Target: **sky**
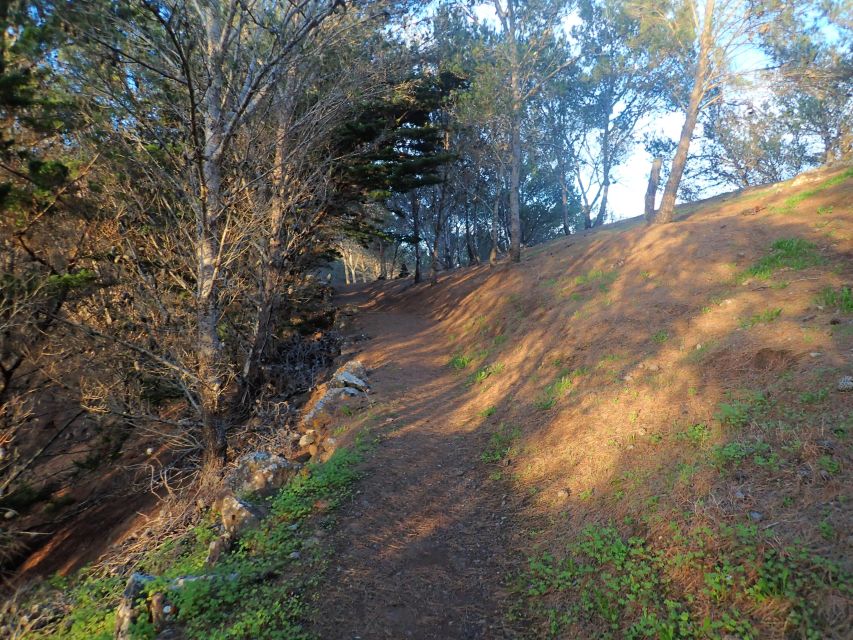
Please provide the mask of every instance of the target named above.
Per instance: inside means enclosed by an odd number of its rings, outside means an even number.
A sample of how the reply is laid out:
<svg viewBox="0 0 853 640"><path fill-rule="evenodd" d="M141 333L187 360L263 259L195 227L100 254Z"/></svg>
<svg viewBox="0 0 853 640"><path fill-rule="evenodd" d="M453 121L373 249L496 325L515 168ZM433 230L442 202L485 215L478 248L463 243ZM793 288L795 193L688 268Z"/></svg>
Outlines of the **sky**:
<svg viewBox="0 0 853 640"><path fill-rule="evenodd" d="M644 149L642 144L638 143L622 164L612 170L611 183L608 199L609 204L608 208L613 221L641 215L644 209L644 199L653 158ZM639 122L635 131L635 140L642 140L645 133L657 137L666 137L678 141L685 117L681 112L655 112ZM766 61L763 55L755 48L749 48L738 53L733 65L741 70L761 68ZM477 19L499 29L500 25L492 2L482 2L474 7L473 12ZM580 21L577 14L570 14L563 19L563 29L567 32ZM662 195L662 187L658 194L658 204ZM702 132L699 124L696 133Z"/></svg>

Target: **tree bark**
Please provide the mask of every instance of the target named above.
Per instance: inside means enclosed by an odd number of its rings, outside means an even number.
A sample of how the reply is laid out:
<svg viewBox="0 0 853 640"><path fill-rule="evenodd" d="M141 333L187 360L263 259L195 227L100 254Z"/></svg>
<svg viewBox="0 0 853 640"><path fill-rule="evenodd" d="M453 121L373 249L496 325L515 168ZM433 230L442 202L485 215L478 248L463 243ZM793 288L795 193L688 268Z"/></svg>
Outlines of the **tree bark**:
<svg viewBox="0 0 853 640"><path fill-rule="evenodd" d="M601 200L598 213L592 225L593 227L601 226L605 222L610 181L611 160L610 127L611 108L604 117L602 131L602 171L603 181L601 195ZM608 83L607 97L610 103L611 88Z"/></svg>
<svg viewBox="0 0 853 640"><path fill-rule="evenodd" d="M419 201L417 195L412 191L411 198L411 203L413 218L413 236L415 256L414 283L419 283L421 280L420 263L420 245L419 210Z"/></svg>
<svg viewBox="0 0 853 640"><path fill-rule="evenodd" d="M490 266L495 266L499 251L498 241L499 229L499 211L501 195L501 185L502 177L499 172L496 188L495 198L492 210L491 237L491 248L489 256L489 262Z"/></svg>
<svg viewBox="0 0 853 640"><path fill-rule="evenodd" d="M523 107L519 53L516 31L514 0L508 0L505 12L500 10L497 2L496 7L507 31L507 37L510 47L510 88L512 100L510 118L510 164L509 227L510 242L509 253L511 261L520 263L521 255L520 189L521 155L521 123Z"/></svg>
<svg viewBox="0 0 853 640"><path fill-rule="evenodd" d="M568 237L571 233L569 215L568 197L569 193L568 187L568 183L565 176L564 162L561 158L559 170L560 174L561 200L561 210L564 234Z"/></svg>
<svg viewBox="0 0 853 640"><path fill-rule="evenodd" d="M218 305L218 269L221 219L223 215L221 187L221 151L224 140L221 106L223 102L223 70L217 67L212 70L204 101L204 127L205 141L201 158L200 210L198 216L196 243L197 269L197 290L196 303L197 325L197 369L199 381L199 401L203 432L205 471L218 471L226 462L226 427L221 415L220 401L223 390L221 377L222 347L217 330L220 315ZM222 54L219 45L221 37L221 25L215 10L207 11L207 36L208 58L215 62L221 60Z"/></svg>
<svg viewBox="0 0 853 640"><path fill-rule="evenodd" d="M646 193L645 200L644 214L646 221L650 223L653 221L655 213L655 200L658 189L661 169L663 161L661 157L656 157L653 161Z"/></svg>
<svg viewBox="0 0 853 640"><path fill-rule="evenodd" d="M700 38L699 55L694 73L693 82L685 120L664 192L660 208L655 218L655 223L668 223L673 220L676 197L685 166L694 129L698 119L701 103L706 91L705 87L710 63L710 51L713 45L713 19L715 0L705 0L704 24Z"/></svg>
<svg viewBox="0 0 853 640"><path fill-rule="evenodd" d="M379 260L380 266L378 279L383 280L387 279L386 253L385 248L385 244L383 240L379 238L378 242L378 246Z"/></svg>
<svg viewBox="0 0 853 640"><path fill-rule="evenodd" d="M511 139L511 168L509 202L510 224L510 259L517 264L521 259L521 234L520 211L520 200L519 196L521 159L520 122L520 113L516 113L516 107L513 108Z"/></svg>
<svg viewBox="0 0 853 640"><path fill-rule="evenodd" d="M465 242L468 260L468 265L475 265L479 263L479 257L476 253L473 246L470 222L470 214L469 207L466 205L464 213L465 237Z"/></svg>

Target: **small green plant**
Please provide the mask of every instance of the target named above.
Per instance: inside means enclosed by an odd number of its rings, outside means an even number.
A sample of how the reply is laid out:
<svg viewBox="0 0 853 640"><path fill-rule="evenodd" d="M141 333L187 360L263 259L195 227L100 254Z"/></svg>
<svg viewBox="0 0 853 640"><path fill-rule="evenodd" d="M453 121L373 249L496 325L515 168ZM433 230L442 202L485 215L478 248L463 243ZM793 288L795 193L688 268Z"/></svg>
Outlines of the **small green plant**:
<svg viewBox="0 0 853 640"><path fill-rule="evenodd" d="M827 455L823 455L818 460L818 466L824 471L832 475L837 475L840 471L840 463L831 456Z"/></svg>
<svg viewBox="0 0 853 640"><path fill-rule="evenodd" d="M842 287L837 290L831 287L822 290L817 299L815 304L825 307L836 309L842 313L853 313L853 289L850 287Z"/></svg>
<svg viewBox="0 0 853 640"><path fill-rule="evenodd" d="M665 330L660 330L652 335L652 340L657 343L661 344L665 342L669 339L669 333Z"/></svg>
<svg viewBox="0 0 853 640"><path fill-rule="evenodd" d="M615 271L605 271L598 269L600 270L590 270L587 274L576 277L573 282L576 285L581 285L596 282L605 286L611 284L616 280L618 273Z"/></svg>
<svg viewBox="0 0 853 640"><path fill-rule="evenodd" d="M763 393L757 392L748 392L739 396L729 393L728 402L720 403L714 417L724 426L730 426L736 428L740 428L744 426L754 417L762 413L768 408L769 404Z"/></svg>
<svg viewBox="0 0 853 640"><path fill-rule="evenodd" d="M449 362L449 366L457 371L465 369L472 362L472 357L466 355L462 353L460 353L453 356Z"/></svg>
<svg viewBox="0 0 853 640"><path fill-rule="evenodd" d="M818 529L822 537L826 540L830 541L835 539L836 535L835 529L829 521L829 520L825 518L818 524Z"/></svg>
<svg viewBox="0 0 853 640"><path fill-rule="evenodd" d="M800 238L788 238L775 241L771 246L770 253L762 258L738 277L738 282L743 282L751 278L766 280L775 272L783 269L800 270L821 264L825 261L817 250L816 245Z"/></svg>
<svg viewBox="0 0 853 640"><path fill-rule="evenodd" d="M554 396L545 394L534 402L534 405L538 410L543 411L551 409L555 405L557 400Z"/></svg>
<svg viewBox="0 0 853 640"><path fill-rule="evenodd" d="M494 375L502 373L504 369L504 365L501 363L494 363L480 368L475 372L469 375L466 381L466 386L471 386L477 384L482 384L485 380Z"/></svg>
<svg viewBox="0 0 853 640"><path fill-rule="evenodd" d="M543 393L534 404L538 410L547 410L553 407L559 399L572 389L577 379L589 373L589 367L582 366L575 369L562 369L558 374L557 379L546 387ZM562 361L555 361L558 367Z"/></svg>
<svg viewBox="0 0 853 640"><path fill-rule="evenodd" d="M782 314L782 308L777 308L775 309L769 309L765 311L740 320L738 325L742 328L750 328L759 324L767 324L773 322Z"/></svg>
<svg viewBox="0 0 853 640"><path fill-rule="evenodd" d="M483 418L488 418L495 414L498 409L494 406L490 406L483 410L478 413L479 416Z"/></svg>
<svg viewBox="0 0 853 640"><path fill-rule="evenodd" d="M822 206L817 208L817 215L829 215L833 213L834 206Z"/></svg>
<svg viewBox="0 0 853 640"><path fill-rule="evenodd" d="M703 446L710 438L711 432L709 427L704 423L698 423L692 425L682 432L677 435L677 439L685 440L696 446Z"/></svg>
<svg viewBox="0 0 853 640"><path fill-rule="evenodd" d="M507 457L511 452L516 442L521 437L521 432L520 428L507 425L502 423L497 430L493 433L485 450L481 455L481 461L488 463L492 463L499 462Z"/></svg>
<svg viewBox="0 0 853 640"><path fill-rule="evenodd" d="M807 391L800 394L799 399L802 404L817 404L823 402L828 396L828 389L823 388L817 391Z"/></svg>

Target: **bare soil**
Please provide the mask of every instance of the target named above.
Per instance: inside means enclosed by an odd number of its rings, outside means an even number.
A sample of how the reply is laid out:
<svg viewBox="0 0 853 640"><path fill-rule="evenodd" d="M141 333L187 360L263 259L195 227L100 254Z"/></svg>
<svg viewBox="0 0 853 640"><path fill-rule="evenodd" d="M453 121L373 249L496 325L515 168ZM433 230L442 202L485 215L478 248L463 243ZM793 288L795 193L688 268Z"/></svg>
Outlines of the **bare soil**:
<svg viewBox="0 0 853 640"><path fill-rule="evenodd" d="M379 291L356 291L339 296L342 304L357 304L362 308L355 331L372 337L358 356L369 369L372 392L380 404L376 416L381 441L364 468L366 476L352 504L341 512L332 543L334 549L328 580L322 594L315 630L321 638L502 638L504 594L500 582L506 568L505 541L511 518L501 486L486 481L487 470L478 460L489 436L474 419L459 375L447 366L450 343L435 321L414 309L388 302Z"/></svg>
<svg viewBox="0 0 853 640"><path fill-rule="evenodd" d="M397 281L352 287L339 295L339 303L359 306L356 332L369 335L358 355L372 371L373 405L363 416L341 419L341 429L366 427L383 438L369 458L354 502L339 513L329 570L319 592L314 630L322 638L494 638L548 635L538 621L506 622L520 594L507 583L531 555L547 551L559 557L586 524L618 523L626 535L641 535L669 554L680 552L668 525L690 516L691 526L748 523L756 512L779 548L793 541L850 569L849 535L827 536L817 522L846 533L853 522L849 492L853 450L842 434L852 429L853 396L834 389L840 376L853 374L853 318L817 302L822 291L853 284L853 179L819 186L843 171L841 167L680 207L676 224L648 227L637 218L528 249L521 264L461 269L445 275L436 287ZM800 270L783 269L765 281L741 275L770 251L773 241L788 238L808 240L820 256L819 264ZM723 474L711 462L714 449L734 439L763 441L782 456L778 469L747 462ZM761 423L750 419L736 431L716 418L719 406L761 393L772 408ZM747 611L762 638L784 638L788 633L785 608L758 607ZM492 433L515 428L522 434L508 458L497 464L480 461ZM830 638L853 622L853 602L835 591L814 606L839 610L825 628ZM702 567L668 577L688 594L702 588ZM472 358L461 373L447 364L456 353ZM601 629L569 629L564 637L595 637ZM703 442L691 442L685 434L694 424L706 431ZM489 366L494 374L471 384L470 375ZM838 466L826 474L827 449ZM657 524L638 525L653 510Z"/></svg>

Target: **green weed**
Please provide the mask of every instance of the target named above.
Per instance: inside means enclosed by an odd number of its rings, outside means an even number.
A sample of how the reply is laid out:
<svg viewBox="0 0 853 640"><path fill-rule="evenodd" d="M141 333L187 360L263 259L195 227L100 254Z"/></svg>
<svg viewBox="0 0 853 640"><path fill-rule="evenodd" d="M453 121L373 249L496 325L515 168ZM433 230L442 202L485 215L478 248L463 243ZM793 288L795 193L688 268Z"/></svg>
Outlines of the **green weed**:
<svg viewBox="0 0 853 640"><path fill-rule="evenodd" d="M449 366L454 369L458 371L466 368L472 362L472 357L466 355L462 353L454 355L449 362Z"/></svg>
<svg viewBox="0 0 853 640"><path fill-rule="evenodd" d="M657 343L661 344L665 342L669 339L669 333L665 330L661 330L652 335L652 340Z"/></svg>
<svg viewBox="0 0 853 640"><path fill-rule="evenodd" d="M842 313L853 313L853 290L849 287L841 287L838 291L830 287L823 289L817 298L816 303L821 306L836 309Z"/></svg>
<svg viewBox="0 0 853 640"><path fill-rule="evenodd" d="M576 285L582 285L596 282L605 286L613 283L619 274L615 271L591 270L587 274L576 277L573 282Z"/></svg>
<svg viewBox="0 0 853 640"><path fill-rule="evenodd" d="M823 402L828 396L828 389L821 389L817 391L807 391L800 394L799 399L802 404L817 404Z"/></svg>
<svg viewBox="0 0 853 640"><path fill-rule="evenodd" d="M728 394L728 402L720 403L714 417L724 426L730 426L736 428L740 428L746 425L750 420L767 410L769 403L764 394L760 392L748 392L739 396Z"/></svg>
<svg viewBox="0 0 853 640"><path fill-rule="evenodd" d="M481 461L488 463L492 463L499 462L508 456L513 449L516 442L521 437L521 432L520 428L510 426L505 424L501 424L497 431L493 433L485 450L481 455Z"/></svg>
<svg viewBox="0 0 853 640"><path fill-rule="evenodd" d="M759 324L767 324L773 322L782 314L782 308L777 308L775 309L770 309L765 311L740 320L738 325L742 328L750 328Z"/></svg>
<svg viewBox="0 0 853 640"><path fill-rule="evenodd" d="M677 434L677 439L683 440L687 441L696 446L702 446L710 439L711 433L710 429L704 422L691 425L686 431Z"/></svg>
<svg viewBox="0 0 853 640"><path fill-rule="evenodd" d="M769 254L763 257L752 266L738 276L738 281L742 282L751 278L766 280L775 272L784 269L800 270L821 264L825 261L817 250L816 245L800 238L788 238L775 241L771 246Z"/></svg>
<svg viewBox="0 0 853 640"><path fill-rule="evenodd" d="M494 375L502 373L505 367L503 363L494 363L480 368L475 372L469 375L466 381L466 386L472 386L476 384L482 384L485 380Z"/></svg>
<svg viewBox="0 0 853 640"><path fill-rule="evenodd" d="M546 410L551 408L555 405L557 401L573 388L577 379L589 373L589 367L582 366L572 370L564 369L560 371L556 380L547 386L542 394L535 403L536 408L540 410Z"/></svg>
<svg viewBox="0 0 853 640"><path fill-rule="evenodd" d="M820 184L810 189L802 191L785 199L778 211L782 213L789 213L799 204L807 199L816 195L831 187L842 183L853 176L853 168L849 168L840 174L826 180Z"/></svg>
<svg viewBox="0 0 853 640"><path fill-rule="evenodd" d="M316 572L307 572L303 578L295 567L306 553L296 525L313 513L318 502L324 502L328 510L334 508L351 493L364 447L359 443L354 449L339 449L326 463L307 466L307 474L297 476L268 502L270 514L259 526L242 537L231 554L223 557L213 569L204 568L208 545L218 534L211 519L204 520L183 537L169 540L142 558L140 570L162 576L145 585L148 595L169 588L169 601L175 608L175 616L183 638L211 640L249 639L262 637L283 640L309 639L304 623L308 616L308 607L301 595L309 588ZM35 631L31 637L67 640L107 640L113 637L116 608L125 582L121 577L97 577L84 571L70 580L54 581L53 588L61 589L68 611L57 624ZM132 638L154 639L155 633L151 623L141 619L132 629ZM206 574L206 579L187 580L177 589L169 581L175 577Z"/></svg>
<svg viewBox="0 0 853 640"><path fill-rule="evenodd" d="M483 410L478 413L479 417L484 418L488 418L495 414L498 409L494 406L490 406Z"/></svg>

